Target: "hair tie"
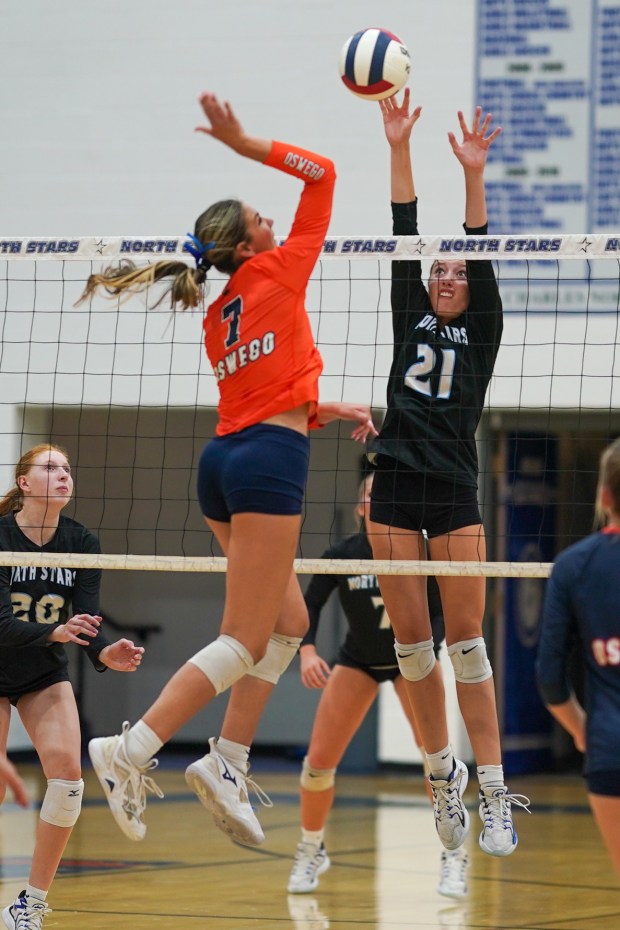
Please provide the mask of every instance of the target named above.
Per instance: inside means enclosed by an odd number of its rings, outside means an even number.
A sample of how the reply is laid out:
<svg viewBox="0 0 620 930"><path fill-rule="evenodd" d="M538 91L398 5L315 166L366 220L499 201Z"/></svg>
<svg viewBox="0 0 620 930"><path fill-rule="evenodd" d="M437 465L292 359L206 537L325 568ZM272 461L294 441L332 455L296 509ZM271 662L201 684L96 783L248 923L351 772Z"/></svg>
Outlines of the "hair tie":
<svg viewBox="0 0 620 930"><path fill-rule="evenodd" d="M188 252L195 258L197 270L207 270L211 267L211 263L206 256L209 251L215 247L216 243L212 241L204 244L195 236L189 232L185 234L189 237L190 242L185 242L183 246L183 250Z"/></svg>

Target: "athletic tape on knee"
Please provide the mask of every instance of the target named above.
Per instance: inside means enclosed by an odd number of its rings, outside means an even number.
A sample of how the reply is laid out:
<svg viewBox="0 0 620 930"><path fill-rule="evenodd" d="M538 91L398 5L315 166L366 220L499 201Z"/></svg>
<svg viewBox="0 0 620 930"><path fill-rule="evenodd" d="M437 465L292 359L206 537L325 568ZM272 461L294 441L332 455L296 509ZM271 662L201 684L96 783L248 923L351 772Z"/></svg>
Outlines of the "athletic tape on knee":
<svg viewBox="0 0 620 930"><path fill-rule="evenodd" d="M433 638L429 640L413 644L402 644L395 642L394 646L401 675L408 681L419 681L431 674L436 662L433 646Z"/></svg>
<svg viewBox="0 0 620 930"><path fill-rule="evenodd" d="M455 643L448 647L448 654L453 665L456 679L460 683L480 683L491 677L493 673L487 654L485 642L482 637L478 637Z"/></svg>
<svg viewBox="0 0 620 930"><path fill-rule="evenodd" d="M332 787L335 781L336 768L324 770L314 768L309 765L307 757L305 757L303 763L300 781L301 787L311 792L318 792L326 790Z"/></svg>
<svg viewBox="0 0 620 930"><path fill-rule="evenodd" d="M187 660L201 670L214 687L216 694L220 694L231 686L254 666L252 656L243 644L232 637L222 634L214 641Z"/></svg>
<svg viewBox="0 0 620 930"><path fill-rule="evenodd" d="M288 637L274 632L269 640L265 654L261 660L255 664L248 674L276 685L294 658L302 641L302 637Z"/></svg>
<svg viewBox="0 0 620 930"><path fill-rule="evenodd" d="M72 781L57 779L49 779L47 783L47 789L41 806L40 815L41 820L60 827L71 827L75 825L80 813L84 788L84 780Z"/></svg>

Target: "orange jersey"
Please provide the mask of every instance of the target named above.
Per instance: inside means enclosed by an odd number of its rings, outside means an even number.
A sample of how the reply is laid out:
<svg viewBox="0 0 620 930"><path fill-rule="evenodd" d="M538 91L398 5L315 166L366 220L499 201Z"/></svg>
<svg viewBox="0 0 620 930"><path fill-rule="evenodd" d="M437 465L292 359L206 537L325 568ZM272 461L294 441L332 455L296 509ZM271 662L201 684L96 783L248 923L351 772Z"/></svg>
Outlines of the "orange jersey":
<svg viewBox="0 0 620 930"><path fill-rule="evenodd" d="M320 254L329 224L336 176L333 163L328 159L296 147L273 141L270 153L264 164L297 177L305 183L291 231L284 245L260 253L245 261L233 274L220 297L209 306L203 324L206 350L217 380L220 393L218 435L233 433L308 402L312 405L311 421L315 415L318 398L318 379L324 365L315 344L305 306L305 294L309 278Z"/></svg>

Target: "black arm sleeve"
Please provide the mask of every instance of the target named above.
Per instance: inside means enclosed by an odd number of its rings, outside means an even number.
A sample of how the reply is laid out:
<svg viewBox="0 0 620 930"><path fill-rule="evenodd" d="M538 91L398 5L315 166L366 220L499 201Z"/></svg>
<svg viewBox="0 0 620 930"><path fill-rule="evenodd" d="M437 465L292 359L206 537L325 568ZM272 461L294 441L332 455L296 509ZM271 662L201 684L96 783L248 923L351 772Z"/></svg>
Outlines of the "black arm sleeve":
<svg viewBox="0 0 620 930"><path fill-rule="evenodd" d="M571 693L568 671L568 663L570 652L576 637L576 625L569 591L571 572L575 570L572 563L563 561L555 564L546 587L544 606L536 663L536 672L538 688L544 702L548 705L561 704L569 700Z"/></svg>
<svg viewBox="0 0 620 930"><path fill-rule="evenodd" d="M412 309L419 310L428 299L422 280L421 262L416 260L393 260L392 265L391 302L395 352L403 343L408 329L409 315ZM418 235L417 216L417 200L407 203L392 203L393 235Z"/></svg>
<svg viewBox="0 0 620 930"><path fill-rule="evenodd" d="M100 612L100 590L102 574L100 569L77 569L72 601L73 615L83 613L98 616ZM99 654L110 642L101 631L84 648L95 669L100 672L105 670L106 666L99 661ZM82 551L97 554L101 551L97 538L90 531L86 531Z"/></svg>
<svg viewBox="0 0 620 930"><path fill-rule="evenodd" d="M331 594L338 586L337 575L313 575L304 596L309 615L309 628L300 646L315 645L321 611ZM329 550L321 556L326 559L331 557L331 551Z"/></svg>
<svg viewBox="0 0 620 930"><path fill-rule="evenodd" d="M492 262L485 260L466 262L468 280L470 291L470 307L475 309L479 324L484 331L484 341L492 345L498 345L501 339L503 327L502 303ZM475 228L463 225L466 235L480 236L488 234L488 224Z"/></svg>

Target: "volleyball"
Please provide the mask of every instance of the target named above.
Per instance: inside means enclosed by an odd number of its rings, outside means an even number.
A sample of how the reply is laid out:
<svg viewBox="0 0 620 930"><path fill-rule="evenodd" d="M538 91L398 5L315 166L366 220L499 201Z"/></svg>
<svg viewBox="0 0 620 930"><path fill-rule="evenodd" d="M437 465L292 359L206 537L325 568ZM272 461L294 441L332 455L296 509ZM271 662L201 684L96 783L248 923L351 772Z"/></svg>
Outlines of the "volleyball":
<svg viewBox="0 0 620 930"><path fill-rule="evenodd" d="M398 37L389 31L377 28L367 28L356 33L346 41L341 51L339 62L339 69L341 78L346 87L357 96L369 100L380 100L393 95L404 87L409 77L411 62L408 49Z"/></svg>

